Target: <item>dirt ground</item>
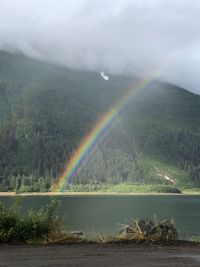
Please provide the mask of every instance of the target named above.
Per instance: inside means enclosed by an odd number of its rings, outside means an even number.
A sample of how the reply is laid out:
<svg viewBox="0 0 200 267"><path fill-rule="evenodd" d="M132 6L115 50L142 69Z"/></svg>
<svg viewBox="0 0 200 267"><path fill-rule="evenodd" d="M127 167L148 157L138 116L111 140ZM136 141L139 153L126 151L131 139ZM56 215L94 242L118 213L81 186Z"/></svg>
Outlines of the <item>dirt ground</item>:
<svg viewBox="0 0 200 267"><path fill-rule="evenodd" d="M143 246L132 244L116 244L110 245L88 244L76 244L70 245L66 244L62 245L26 246L19 245L17 246L0 245L0 266L18 266L22 267L24 266L28 267L51 266L53 267L58 266L85 266L89 267L116 266L114 267L123 266L150 266L154 267L171 266L175 267L189 266L191 267L196 266L200 267L200 245L192 246L183 245L175 246Z"/></svg>

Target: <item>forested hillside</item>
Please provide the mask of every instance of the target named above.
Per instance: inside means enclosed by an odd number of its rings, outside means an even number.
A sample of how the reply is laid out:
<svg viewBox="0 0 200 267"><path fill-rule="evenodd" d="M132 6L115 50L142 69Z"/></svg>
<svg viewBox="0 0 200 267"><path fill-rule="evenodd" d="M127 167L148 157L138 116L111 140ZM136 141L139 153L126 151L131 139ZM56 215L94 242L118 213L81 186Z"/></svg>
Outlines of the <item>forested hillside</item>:
<svg viewBox="0 0 200 267"><path fill-rule="evenodd" d="M31 59L19 54L12 54L0 51L0 190L43 191L48 190L54 180L62 171L65 164L82 139L106 110L110 109L115 102L136 84L136 79L123 76L110 75L110 79L106 82L98 73L73 70ZM161 184L190 187L198 187L200 183L200 97L181 88L172 85L159 82L151 82L136 95L123 110L111 132L101 141L72 181L74 185L87 184L94 185L123 183L138 184Z"/></svg>

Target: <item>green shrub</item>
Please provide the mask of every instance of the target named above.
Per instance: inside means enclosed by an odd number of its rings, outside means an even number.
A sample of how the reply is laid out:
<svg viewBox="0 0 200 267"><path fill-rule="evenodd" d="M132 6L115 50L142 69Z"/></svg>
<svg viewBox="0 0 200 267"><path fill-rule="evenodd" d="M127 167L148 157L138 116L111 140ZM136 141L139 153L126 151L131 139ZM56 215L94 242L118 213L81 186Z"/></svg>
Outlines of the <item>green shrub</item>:
<svg viewBox="0 0 200 267"><path fill-rule="evenodd" d="M45 207L40 209L39 211L35 211L31 210L25 212L21 212L20 206L19 202L14 203L10 208L6 208L0 201L0 243L20 242L24 242L42 240L46 240L50 239L54 235L56 235L61 232L61 225L62 221L57 215L57 208L60 202L54 199L50 204Z"/></svg>

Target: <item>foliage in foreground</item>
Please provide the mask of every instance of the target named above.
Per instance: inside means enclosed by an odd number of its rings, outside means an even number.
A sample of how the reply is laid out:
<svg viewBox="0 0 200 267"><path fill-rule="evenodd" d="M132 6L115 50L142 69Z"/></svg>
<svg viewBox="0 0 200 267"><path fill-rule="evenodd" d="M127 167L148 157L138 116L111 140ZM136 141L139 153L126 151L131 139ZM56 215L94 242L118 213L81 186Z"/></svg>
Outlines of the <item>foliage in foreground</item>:
<svg viewBox="0 0 200 267"><path fill-rule="evenodd" d="M53 199L47 206L40 209L39 211L29 210L23 213L20 208L20 200L18 200L9 208L5 207L0 201L0 243L31 242L36 242L40 240L47 240L59 235L61 232L61 226L62 220L58 217L57 213L57 209L60 201Z"/></svg>
<svg viewBox="0 0 200 267"><path fill-rule="evenodd" d="M131 220L129 224L122 225L121 229L118 235L114 237L105 235L98 235L97 240L100 243L113 243L134 241L135 242L160 242L177 241L178 239L178 233L172 220L164 220L159 222L155 222L148 220L138 219L136 220Z"/></svg>
<svg viewBox="0 0 200 267"><path fill-rule="evenodd" d="M162 241L173 241L178 240L178 233L176 229L172 220L164 220L160 222L153 222L149 220L145 220L141 219L139 220L135 220L131 221L129 225L123 225L120 234L121 237L134 239L139 240Z"/></svg>

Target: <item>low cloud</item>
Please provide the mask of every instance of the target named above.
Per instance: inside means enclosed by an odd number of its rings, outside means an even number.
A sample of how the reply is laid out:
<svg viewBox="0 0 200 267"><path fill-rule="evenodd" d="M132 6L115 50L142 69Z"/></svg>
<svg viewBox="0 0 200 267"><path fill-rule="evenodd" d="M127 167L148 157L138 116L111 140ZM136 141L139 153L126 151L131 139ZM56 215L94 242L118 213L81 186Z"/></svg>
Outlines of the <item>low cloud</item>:
<svg viewBox="0 0 200 267"><path fill-rule="evenodd" d="M200 65L200 2L196 0L112 0L77 0L69 1L61 0L57 1L53 0L0 0L0 48L20 51L30 56L64 65L71 68L85 69L115 73L143 74L151 73L168 81L179 85L196 92L200 93L199 79Z"/></svg>

